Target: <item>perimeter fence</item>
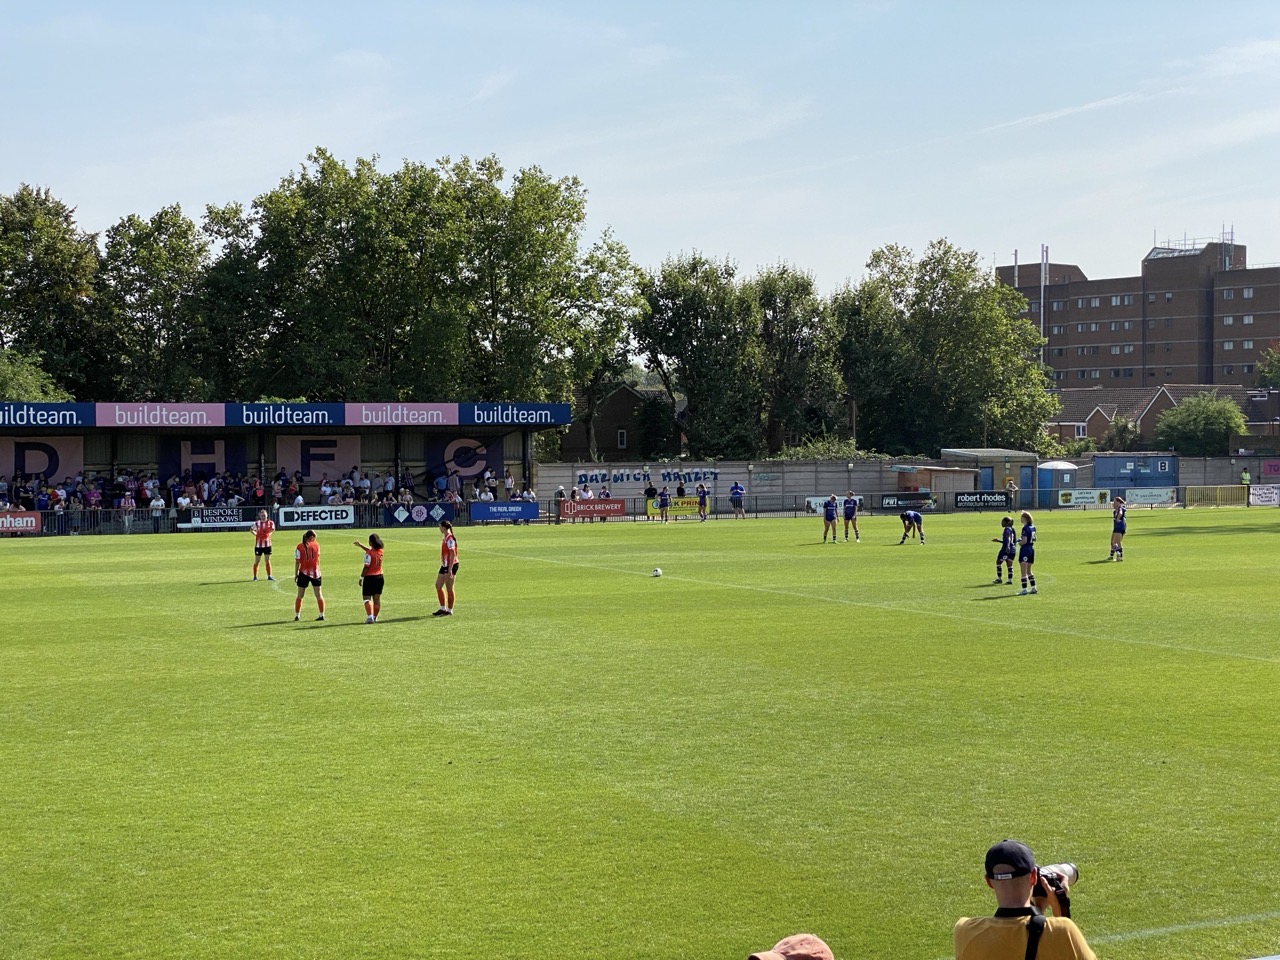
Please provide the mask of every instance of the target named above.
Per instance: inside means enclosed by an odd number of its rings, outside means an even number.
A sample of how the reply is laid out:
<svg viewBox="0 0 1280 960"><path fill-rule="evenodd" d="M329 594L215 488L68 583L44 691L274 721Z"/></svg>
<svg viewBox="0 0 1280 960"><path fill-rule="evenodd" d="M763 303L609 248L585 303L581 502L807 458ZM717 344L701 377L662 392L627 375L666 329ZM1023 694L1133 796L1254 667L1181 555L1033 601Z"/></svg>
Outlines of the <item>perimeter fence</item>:
<svg viewBox="0 0 1280 960"><path fill-rule="evenodd" d="M473 502L460 504L421 502L410 505L347 504L267 507L282 536L292 529L325 528L371 529L435 527L444 519L463 526L498 524L514 525L613 522L661 522L659 503L651 498L617 498L610 499ZM1011 493L989 491L924 493L903 491L859 495L858 516L896 516L907 510L932 513L1110 509L1113 496L1124 496L1130 508L1280 506L1280 485L1227 485L1157 488L1031 490ZM174 508L151 509L143 505L134 509L20 510L0 511L0 536L133 535L247 530L257 517L257 506ZM666 511L669 522L692 523L743 518L821 516L826 496L748 495L738 498L724 496L708 497L704 508L695 497L672 498ZM843 500L837 502L837 518L844 517Z"/></svg>

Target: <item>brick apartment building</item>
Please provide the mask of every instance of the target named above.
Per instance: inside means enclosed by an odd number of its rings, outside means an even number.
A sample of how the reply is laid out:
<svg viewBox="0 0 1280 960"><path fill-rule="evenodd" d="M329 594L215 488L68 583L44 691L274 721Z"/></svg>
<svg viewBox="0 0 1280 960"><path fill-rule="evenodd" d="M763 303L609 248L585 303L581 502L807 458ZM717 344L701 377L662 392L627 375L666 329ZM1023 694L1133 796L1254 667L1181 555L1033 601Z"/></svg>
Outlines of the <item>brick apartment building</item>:
<svg viewBox="0 0 1280 960"><path fill-rule="evenodd" d="M1226 238L1216 241L1193 241L1154 247L1142 260L1140 276L1090 281L1075 264L1049 264L1042 300L1039 263L1011 266L998 267L997 278L1020 291L1029 301L1028 315L1046 336L1045 360L1060 388L1100 386L1148 388L1163 384L1256 385L1256 364L1263 351L1280 339L1280 264L1248 268L1245 246Z"/></svg>

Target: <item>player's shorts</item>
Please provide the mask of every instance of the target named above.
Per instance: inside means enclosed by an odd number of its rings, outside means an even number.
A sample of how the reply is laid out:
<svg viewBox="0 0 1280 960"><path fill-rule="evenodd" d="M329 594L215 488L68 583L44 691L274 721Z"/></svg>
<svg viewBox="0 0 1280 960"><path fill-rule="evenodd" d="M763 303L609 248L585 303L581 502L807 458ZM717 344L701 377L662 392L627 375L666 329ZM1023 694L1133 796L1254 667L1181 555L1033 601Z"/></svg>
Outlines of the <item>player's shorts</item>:
<svg viewBox="0 0 1280 960"><path fill-rule="evenodd" d="M1002 548L998 553L996 560L997 563L1004 561L1012 562L1015 558L1015 551L1011 548Z"/></svg>
<svg viewBox="0 0 1280 960"><path fill-rule="evenodd" d="M270 556L272 553L272 546L269 544L264 546L256 545L254 549L255 556Z"/></svg>
<svg viewBox="0 0 1280 960"><path fill-rule="evenodd" d="M311 577L305 574L298 574L295 578L295 582L298 587L304 589L309 586L321 587L322 583L322 577Z"/></svg>
<svg viewBox="0 0 1280 960"><path fill-rule="evenodd" d="M455 562L452 566L452 570L445 565L441 565L439 569L439 575L452 575L456 576L459 568L459 564Z"/></svg>
<svg viewBox="0 0 1280 960"><path fill-rule="evenodd" d="M1034 546L1028 545L1024 545L1019 548L1018 559L1020 563L1024 562L1029 564L1033 564L1035 559L1035 551Z"/></svg>
<svg viewBox="0 0 1280 960"><path fill-rule="evenodd" d="M843 517L846 522L856 520L856 510L844 510Z"/></svg>
<svg viewBox="0 0 1280 960"><path fill-rule="evenodd" d="M384 582L384 576L380 574L378 575L368 575L361 578L361 584L363 592L363 596L377 596L383 594Z"/></svg>
<svg viewBox="0 0 1280 960"><path fill-rule="evenodd" d="M1113 533L1124 534L1126 533L1126 523L1121 522L1119 523L1113 523Z"/></svg>
<svg viewBox="0 0 1280 960"><path fill-rule="evenodd" d="M730 499L732 508L738 509L743 507L743 497L731 497Z"/></svg>

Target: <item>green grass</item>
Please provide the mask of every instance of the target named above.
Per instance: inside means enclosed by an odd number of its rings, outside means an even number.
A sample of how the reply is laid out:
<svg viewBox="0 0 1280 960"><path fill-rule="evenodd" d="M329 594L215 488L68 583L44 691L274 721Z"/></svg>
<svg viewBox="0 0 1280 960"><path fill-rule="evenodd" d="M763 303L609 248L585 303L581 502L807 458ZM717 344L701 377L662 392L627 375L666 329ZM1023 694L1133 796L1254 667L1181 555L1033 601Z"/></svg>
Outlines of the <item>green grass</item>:
<svg viewBox="0 0 1280 960"><path fill-rule="evenodd" d="M291 536L276 538L285 583L247 583L252 539L246 534L0 540L4 625L0 643L0 953L7 958L740 957L801 929L820 933L842 957L947 958L954 919L993 909L980 875L985 846L1008 835L1027 840L1042 861L1075 860L1083 876L1072 898L1080 925L1102 958L1252 957L1280 951L1280 894L1272 878L1279 855L1280 606L1274 576L1280 511L1131 512L1125 564L1106 564L1110 514L1041 514L1037 597L991 585L998 515L928 517L926 546L900 545L897 518L864 518L862 544L821 545L817 519L462 528L458 616L432 620L438 537L433 531L387 531L385 623L363 625L352 531L321 531L329 622L292 624Z"/></svg>

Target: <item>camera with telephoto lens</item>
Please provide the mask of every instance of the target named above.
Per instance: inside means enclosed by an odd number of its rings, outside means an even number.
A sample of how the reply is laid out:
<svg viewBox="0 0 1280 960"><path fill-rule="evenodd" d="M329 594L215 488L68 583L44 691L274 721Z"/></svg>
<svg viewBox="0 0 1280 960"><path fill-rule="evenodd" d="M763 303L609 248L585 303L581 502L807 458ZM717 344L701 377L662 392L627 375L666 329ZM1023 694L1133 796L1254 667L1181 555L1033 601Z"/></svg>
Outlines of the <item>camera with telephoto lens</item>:
<svg viewBox="0 0 1280 960"><path fill-rule="evenodd" d="M1070 916L1070 901L1067 893L1068 887L1078 882L1079 872L1075 864L1069 863L1060 863L1038 867L1038 879L1032 893L1032 898L1045 898L1051 889L1058 899L1063 916Z"/></svg>

